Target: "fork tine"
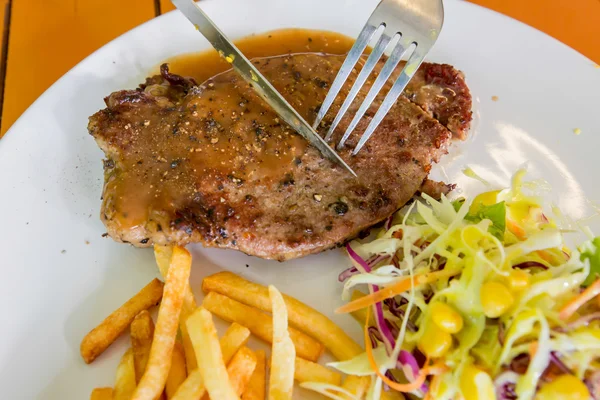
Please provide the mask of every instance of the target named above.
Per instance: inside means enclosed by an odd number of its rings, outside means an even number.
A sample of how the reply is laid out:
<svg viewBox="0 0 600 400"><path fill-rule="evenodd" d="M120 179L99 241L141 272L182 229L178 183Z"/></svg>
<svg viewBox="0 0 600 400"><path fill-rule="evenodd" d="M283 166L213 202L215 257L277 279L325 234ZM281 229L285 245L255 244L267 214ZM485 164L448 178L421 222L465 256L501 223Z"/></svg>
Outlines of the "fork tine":
<svg viewBox="0 0 600 400"><path fill-rule="evenodd" d="M325 141L329 140L335 129L365 82L378 62L389 43L392 37L386 34L385 29L361 70L349 93L348 94L329 129L325 137Z"/></svg>
<svg viewBox="0 0 600 400"><path fill-rule="evenodd" d="M373 85L370 89L367 95L363 101L359 109L354 116L351 122L339 143L337 147L339 149L343 147L346 141L368 109L375 98L387 81L400 61L402 56L405 52L409 44L402 41L401 37L392 52L392 53L384 65Z"/></svg>
<svg viewBox="0 0 600 400"><path fill-rule="evenodd" d="M356 155L361 149L391 108L405 88L408 83L421 64L425 56L425 54L420 51L418 44L417 47L407 62L398 78L392 87L389 91L380 107L366 129L352 153L352 155Z"/></svg>
<svg viewBox="0 0 600 400"><path fill-rule="evenodd" d="M380 25L376 26L367 23L363 28L354 44L350 50L335 79L323 103L320 108L314 123L312 127L316 130L323 118L326 114L358 60L359 60L373 35Z"/></svg>

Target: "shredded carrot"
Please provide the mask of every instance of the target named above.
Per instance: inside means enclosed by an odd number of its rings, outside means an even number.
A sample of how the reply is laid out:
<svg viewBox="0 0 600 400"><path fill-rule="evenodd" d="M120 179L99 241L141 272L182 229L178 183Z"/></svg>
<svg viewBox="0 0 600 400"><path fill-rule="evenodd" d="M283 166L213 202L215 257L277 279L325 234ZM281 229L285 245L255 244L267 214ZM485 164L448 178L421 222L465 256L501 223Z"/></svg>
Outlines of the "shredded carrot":
<svg viewBox="0 0 600 400"><path fill-rule="evenodd" d="M372 305L411 289L411 278L405 278L392 285L366 296L359 298L344 305L335 310L336 313L347 313L371 306ZM414 279L415 286L417 286L430 283L459 274L461 270L445 270L426 273L415 276Z"/></svg>
<svg viewBox="0 0 600 400"><path fill-rule="evenodd" d="M531 360L534 357L537 352L538 348L538 342L534 341L529 344L528 349L529 355Z"/></svg>
<svg viewBox="0 0 600 400"><path fill-rule="evenodd" d="M436 375L446 371L446 366L440 363L436 365L428 366L429 362L429 358L426 359L425 366L421 369L419 373L412 382L404 384L398 383L393 381L379 371L379 369L373 355L371 343L368 330L369 326L370 312L370 307L367 311L366 321L364 331L364 337L367 357L369 361L371 368L379 378L391 388L400 392L411 392L420 388L425 381L428 375Z"/></svg>
<svg viewBox="0 0 600 400"><path fill-rule="evenodd" d="M428 390L423 400L432 400L431 391L432 390Z"/></svg>
<svg viewBox="0 0 600 400"><path fill-rule="evenodd" d="M554 257L548 252L544 250L537 250L536 253L544 260L550 263L551 263L554 261Z"/></svg>
<svg viewBox="0 0 600 400"><path fill-rule="evenodd" d="M512 220L508 218L506 220L506 225L507 229L515 235L518 239L523 240L526 238L526 234L524 229L520 227L517 223Z"/></svg>
<svg viewBox="0 0 600 400"><path fill-rule="evenodd" d="M561 309L559 313L559 317L563 320L567 320L569 318L583 305L587 302L600 294L600 279L596 280L596 281L580 294L574 298Z"/></svg>

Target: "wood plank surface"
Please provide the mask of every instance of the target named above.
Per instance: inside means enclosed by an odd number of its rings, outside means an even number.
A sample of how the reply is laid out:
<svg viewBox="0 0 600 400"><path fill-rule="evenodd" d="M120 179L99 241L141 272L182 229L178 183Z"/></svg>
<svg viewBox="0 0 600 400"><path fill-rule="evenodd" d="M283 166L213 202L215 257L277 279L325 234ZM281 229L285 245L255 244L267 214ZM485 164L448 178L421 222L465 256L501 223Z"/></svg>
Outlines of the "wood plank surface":
<svg viewBox="0 0 600 400"><path fill-rule="evenodd" d="M161 9L160 8L161 14L163 14L170 11L175 9L175 8L171 2L170 0L159 0Z"/></svg>
<svg viewBox="0 0 600 400"><path fill-rule="evenodd" d="M523 22L557 39L578 51L600 65L600 0L469 0L472 2L494 10Z"/></svg>
<svg viewBox="0 0 600 400"><path fill-rule="evenodd" d="M6 72L7 62L6 54L8 46L10 11L10 0L0 0L0 32L2 32L0 43L0 122L1 120L1 113L3 101L4 85ZM0 138L3 136L2 132L0 130Z"/></svg>
<svg viewBox="0 0 600 400"><path fill-rule="evenodd" d="M4 97L0 135L4 133L29 105L53 83L76 64L97 49L116 37L155 16L155 5L153 0L12 0L12 6L8 47L8 63L5 80Z"/></svg>

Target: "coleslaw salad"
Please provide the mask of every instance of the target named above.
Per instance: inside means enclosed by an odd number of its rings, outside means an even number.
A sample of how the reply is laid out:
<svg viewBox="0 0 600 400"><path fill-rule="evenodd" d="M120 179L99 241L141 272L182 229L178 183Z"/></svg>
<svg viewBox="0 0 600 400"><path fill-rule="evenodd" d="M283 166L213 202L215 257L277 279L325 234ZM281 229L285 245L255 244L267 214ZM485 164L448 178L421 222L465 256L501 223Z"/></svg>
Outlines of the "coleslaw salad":
<svg viewBox="0 0 600 400"><path fill-rule="evenodd" d="M354 299L335 311L362 315L366 352L353 359L328 365L350 375L371 377L368 399L379 399L385 391L396 391L413 398L446 399L600 399L600 288L600 238L594 238L588 228L580 229L589 239L578 247L570 248L565 244L566 229L561 225L560 218L550 218L535 182L524 182L526 170L519 170L513 177L511 186L502 190L484 192L472 199L450 200L443 195L439 201L424 195L399 211L367 239L349 243L346 248L353 266L341 274L344 299Z"/></svg>

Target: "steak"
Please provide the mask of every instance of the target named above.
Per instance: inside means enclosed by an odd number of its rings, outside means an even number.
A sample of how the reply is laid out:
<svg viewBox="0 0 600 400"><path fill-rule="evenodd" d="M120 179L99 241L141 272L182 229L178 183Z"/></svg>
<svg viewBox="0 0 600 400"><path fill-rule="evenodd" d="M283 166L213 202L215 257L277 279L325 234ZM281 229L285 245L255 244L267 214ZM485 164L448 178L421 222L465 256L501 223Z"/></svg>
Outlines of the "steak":
<svg viewBox="0 0 600 400"><path fill-rule="evenodd" d="M236 249L250 255L282 261L315 253L340 245L365 229L385 219L406 203L421 189L438 193L450 190L447 186L426 181L432 165L445 153L453 138L464 139L471 119L471 97L461 73L449 65L424 63L364 148L355 156L349 155L382 100L380 95L338 154L358 173L356 178L325 158L278 117L234 71L223 72L198 86L194 81L169 73L167 65L161 66L161 75L150 77L138 89L118 91L105 98L106 108L90 117L88 129L106 155L104 163L105 173L101 218L112 239L140 247L199 242L205 246ZM343 61L343 56L308 53L252 60L257 67L308 122L313 120ZM320 128L322 134L342 102L337 99ZM333 143L337 143L350 121L345 116L334 134ZM355 101L350 110L350 116L358 107ZM347 94L349 84L341 92Z"/></svg>

